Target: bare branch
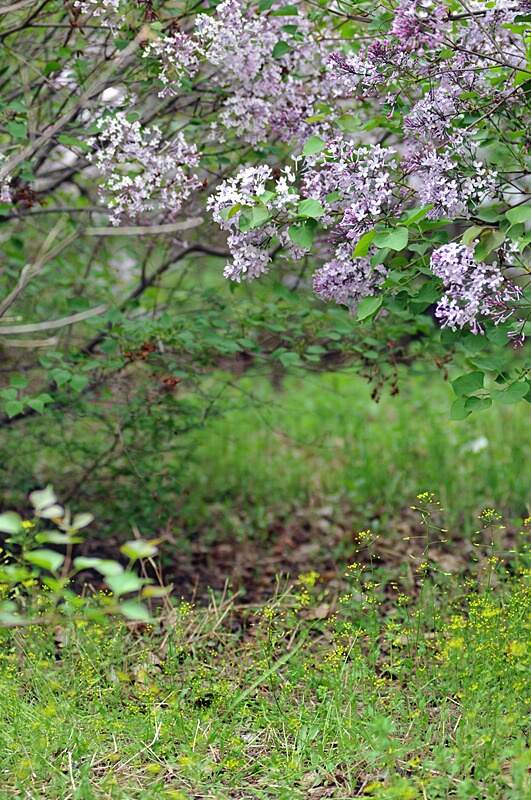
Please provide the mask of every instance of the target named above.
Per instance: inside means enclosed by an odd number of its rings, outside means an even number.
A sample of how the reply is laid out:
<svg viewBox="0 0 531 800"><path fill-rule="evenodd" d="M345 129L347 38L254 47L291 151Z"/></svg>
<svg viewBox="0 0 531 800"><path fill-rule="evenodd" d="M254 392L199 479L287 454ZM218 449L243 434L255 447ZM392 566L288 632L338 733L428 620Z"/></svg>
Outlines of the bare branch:
<svg viewBox="0 0 531 800"><path fill-rule="evenodd" d="M54 258L63 250L70 245L73 240L78 237L78 230L74 231L55 247L50 250L46 250L46 246L53 240L61 224L61 220L59 224L55 227L47 238L39 255L34 263L26 265L22 270L17 285L0 304L0 317L2 317L24 290L30 281L39 273L46 262Z"/></svg>
<svg viewBox="0 0 531 800"><path fill-rule="evenodd" d="M85 229L84 234L91 236L117 236L121 235L134 236L156 235L163 234L170 234L174 232L191 229L200 226L204 221L202 217L192 217L178 222L155 225L139 226L121 226L113 227L109 226L99 227L90 227Z"/></svg>
<svg viewBox="0 0 531 800"><path fill-rule="evenodd" d="M0 335L7 335L31 333L38 331L56 329L64 327L84 320L103 313L107 310L107 306L101 305L94 308L56 320L52 320L44 322L0 327Z"/></svg>

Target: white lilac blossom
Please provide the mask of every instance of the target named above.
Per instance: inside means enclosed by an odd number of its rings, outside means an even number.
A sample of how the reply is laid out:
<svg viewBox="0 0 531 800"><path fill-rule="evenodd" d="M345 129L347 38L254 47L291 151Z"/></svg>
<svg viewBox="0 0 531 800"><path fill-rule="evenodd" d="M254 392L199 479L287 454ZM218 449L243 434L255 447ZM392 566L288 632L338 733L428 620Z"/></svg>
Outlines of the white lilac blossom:
<svg viewBox="0 0 531 800"><path fill-rule="evenodd" d="M248 209L256 204L258 197L264 194L267 181L272 180L272 170L266 164L255 167L244 167L235 175L222 183L215 194L208 200L207 207L211 210L213 219L225 230L229 231L227 242L232 258L223 271L225 277L236 282L255 279L266 272L271 259L268 247L269 241L277 232L275 225L260 226L257 230L240 231L240 220L244 209Z"/></svg>
<svg viewBox="0 0 531 800"><path fill-rule="evenodd" d="M183 134L179 133L168 141L164 141L160 130L157 126L143 127L139 121L130 121L124 111L111 116L107 116L97 122L100 133L94 141L96 148L91 158L104 178L101 190L102 197L112 211L110 222L117 225L122 218L135 216L158 209L172 215L180 210L184 201L200 186L201 182L194 170L198 166L199 158L195 145L187 142Z"/></svg>
<svg viewBox="0 0 531 800"><path fill-rule="evenodd" d="M334 90L323 67L328 50L317 38L310 21L301 8L293 17L293 25L287 25L291 16L274 14L285 3L275 3L271 9L273 14L259 13L256 7L240 0L223 0L212 14L197 14L194 28L188 33L177 32L160 38L146 47L145 56L159 60L159 79L163 82L162 97L177 92L183 79L193 77L202 68L209 86L214 86L223 99L219 120L226 129L237 132L240 139L254 145L267 139L269 134L276 135L286 142L294 138L303 141L309 129L308 119L314 114L316 104L332 98ZM321 124L324 129L331 123L326 119Z"/></svg>
<svg viewBox="0 0 531 800"><path fill-rule="evenodd" d="M323 153L313 158L307 159L308 165L302 181L303 194L307 197L318 200L329 213L324 222L331 222L333 213L338 224L348 239L354 239L370 228L379 217L388 209L392 195L393 183L392 170L395 165L394 149L375 145L357 147L355 143L343 137L337 137L328 143Z"/></svg>
<svg viewBox="0 0 531 800"><path fill-rule="evenodd" d="M229 178L220 184L216 192L207 202L207 208L211 210L213 219L224 229L236 228L239 220L240 210L229 216L225 213L238 206L251 206L255 204L256 198L265 192L267 181L271 180L273 176L271 168L266 165L260 165L256 167L242 167L235 176Z"/></svg>
<svg viewBox="0 0 531 800"><path fill-rule="evenodd" d="M443 85L431 90L417 102L409 113L404 118L404 130L406 134L422 141L442 143L452 139L455 147L455 138L458 134L453 123L458 110L458 98L461 90L453 86Z"/></svg>
<svg viewBox="0 0 531 800"><path fill-rule="evenodd" d="M470 203L477 205L484 201L494 193L496 185L496 172L487 168L481 161L477 160L470 165L467 174L463 171L462 166L454 157L453 148L449 151L439 150L432 146L419 146L405 156L402 163L410 182L417 194L421 205L433 205L428 215L430 218L468 216L468 207Z"/></svg>
<svg viewBox="0 0 531 800"><path fill-rule="evenodd" d="M120 9L121 0L75 0L74 4L74 8L78 10L83 14L89 14L95 18L99 18L104 26L110 26L118 22Z"/></svg>
<svg viewBox="0 0 531 800"><path fill-rule="evenodd" d="M432 253L430 264L432 272L442 280L445 292L438 304L435 313L443 327L447 326L454 330L469 327L474 334L483 333L481 319L489 318L496 324L506 321L513 312L512 304L518 299L521 293L519 287L505 278L498 264L488 264L475 261L473 251L463 244L451 243L439 248Z"/></svg>
<svg viewBox="0 0 531 800"><path fill-rule="evenodd" d="M333 93L338 96L351 94L366 93L385 81L386 77L380 69L377 60L355 54L344 55L338 52L333 52L328 59L329 68L336 76L337 84Z"/></svg>
<svg viewBox="0 0 531 800"><path fill-rule="evenodd" d="M143 57L156 59L159 63L158 78L164 86L159 93L159 97L169 96L177 93L181 84L184 79L193 77L198 72L200 52L198 45L190 35L176 31L150 42L143 51Z"/></svg>
<svg viewBox="0 0 531 800"><path fill-rule="evenodd" d="M259 277L267 272L271 257L267 246L270 237L276 232L274 226L270 226L254 231L242 232L235 232L229 235L227 242L233 259L224 268L224 277L238 283L244 280L252 280Z"/></svg>
<svg viewBox="0 0 531 800"><path fill-rule="evenodd" d="M361 299L374 294L377 288L385 280L386 270L381 264L373 268L368 258L352 258L352 246L347 243L342 243L336 247L334 258L322 266L313 276L313 289L320 298L326 301L333 301L339 304L346 305L354 309Z"/></svg>
<svg viewBox="0 0 531 800"><path fill-rule="evenodd" d="M12 203L11 182L11 177L7 176L6 178L0 179L0 202L8 204ZM0 153L0 167L6 158L4 154Z"/></svg>

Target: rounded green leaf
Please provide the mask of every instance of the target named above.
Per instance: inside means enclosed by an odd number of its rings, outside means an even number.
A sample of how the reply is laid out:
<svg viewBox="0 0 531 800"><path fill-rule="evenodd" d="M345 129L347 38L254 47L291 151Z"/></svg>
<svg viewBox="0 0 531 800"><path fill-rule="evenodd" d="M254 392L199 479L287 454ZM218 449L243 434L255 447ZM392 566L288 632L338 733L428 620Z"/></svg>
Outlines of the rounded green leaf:
<svg viewBox="0 0 531 800"><path fill-rule="evenodd" d="M383 301L383 297L380 295L363 298L357 306L357 318L359 322L374 315L381 306Z"/></svg>
<svg viewBox="0 0 531 800"><path fill-rule="evenodd" d="M64 556L52 550L44 549L36 549L25 553L24 556L25 560L36 566L56 573L64 562Z"/></svg>
<svg viewBox="0 0 531 800"><path fill-rule="evenodd" d="M512 404L517 402L525 397L529 390L529 384L525 381L518 381L509 386L508 388L503 391L497 392L492 396L498 403L505 404Z"/></svg>
<svg viewBox="0 0 531 800"><path fill-rule="evenodd" d="M371 244L374 238L375 238L376 232L373 230L367 232L361 236L356 245L353 252L353 257L365 257L368 253Z"/></svg>
<svg viewBox="0 0 531 800"><path fill-rule="evenodd" d="M102 559L94 557L78 557L74 559L74 568L79 571L87 569L94 569L104 576L109 577L115 576L124 572L123 568L119 562L108 559Z"/></svg>
<svg viewBox="0 0 531 800"><path fill-rule="evenodd" d="M157 553L157 548L155 544L141 539L126 542L120 549L122 553L132 560L134 560L151 557Z"/></svg>
<svg viewBox="0 0 531 800"><path fill-rule="evenodd" d="M0 532L10 534L15 534L19 533L22 527L22 519L16 512L8 511L0 514Z"/></svg>
<svg viewBox="0 0 531 800"><path fill-rule="evenodd" d="M106 583L113 593L118 596L140 590L144 584L144 581L138 577L135 573L128 571L122 573L110 576L106 576Z"/></svg>
<svg viewBox="0 0 531 800"><path fill-rule="evenodd" d="M531 219L531 203L526 203L513 208L506 212L505 217L512 223L510 224L524 223Z"/></svg>
<svg viewBox="0 0 531 800"><path fill-rule="evenodd" d="M484 384L484 373L480 371L473 371L460 376L453 381L452 382L452 386L456 395L460 396L460 397L468 395L483 388Z"/></svg>
<svg viewBox="0 0 531 800"><path fill-rule="evenodd" d="M297 212L299 216L317 219L325 213L324 209L319 201L312 199L305 199L298 204Z"/></svg>
<svg viewBox="0 0 531 800"><path fill-rule="evenodd" d="M409 230L405 227L397 227L397 228L381 231L376 233L374 239L374 244L380 248L387 248L396 251L401 251L407 246L409 238Z"/></svg>
<svg viewBox="0 0 531 800"><path fill-rule="evenodd" d="M288 229L288 234L292 242L298 246L306 249L310 249L313 243L317 226L315 220L309 219L304 222L296 225L291 225Z"/></svg>
<svg viewBox="0 0 531 800"><path fill-rule="evenodd" d="M305 143L303 150L303 155L308 156L315 154L322 151L326 145L326 142L318 136L311 136Z"/></svg>
<svg viewBox="0 0 531 800"><path fill-rule="evenodd" d="M138 601L130 600L119 604L119 609L122 614L129 619L136 621L149 622L153 620L148 609L145 605Z"/></svg>

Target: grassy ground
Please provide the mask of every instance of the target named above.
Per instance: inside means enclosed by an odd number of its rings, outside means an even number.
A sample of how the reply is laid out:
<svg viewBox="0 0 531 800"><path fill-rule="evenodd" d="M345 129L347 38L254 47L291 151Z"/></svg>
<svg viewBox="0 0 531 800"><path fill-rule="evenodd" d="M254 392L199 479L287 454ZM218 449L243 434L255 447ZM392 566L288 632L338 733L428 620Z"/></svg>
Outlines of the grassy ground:
<svg viewBox="0 0 531 800"><path fill-rule="evenodd" d="M240 608L234 600L220 598L206 610L182 604L153 626L66 624L52 632L36 628L4 633L0 672L0 797L57 800L256 800L308 800L361 797L400 800L455 798L521 800L530 793L525 735L529 661L526 657L530 596L521 577L510 577L499 561L489 561L464 589L462 584L424 582L415 601L403 592L390 604L381 585L354 567L347 571L351 589L334 598L324 595L315 574L305 575L291 591L279 592L261 609Z"/></svg>
<svg viewBox="0 0 531 800"><path fill-rule="evenodd" d="M265 384L242 383L230 399L234 410L212 422L194 443L178 511L183 536L206 552L203 592L214 569L226 576L243 551L263 575L260 591L232 597L217 593L208 608L181 603L158 612L155 624L65 622L53 630L35 626L0 632L0 800L305 800L367 798L386 800L520 800L529 795L525 729L529 695L528 628L530 597L525 578L524 527L529 489L527 406L499 407L463 423L448 421L449 389L419 381L401 397L372 402L367 387L346 374L288 381L279 395ZM275 584L274 572L285 565L289 552L293 574L306 570L294 585ZM178 536L164 546L164 558L180 570ZM494 512L480 513L488 505L500 509L508 523L505 530ZM436 492L445 512L428 497L416 498L419 492ZM238 541L224 556L216 542ZM321 562L314 545L330 562L321 575ZM197 578L197 552L187 563Z"/></svg>
<svg viewBox="0 0 531 800"><path fill-rule="evenodd" d="M486 506L494 506L508 515L522 515L525 511L531 474L526 454L531 443L528 421L528 405L498 406L470 418L464 423L449 420L452 390L438 378L433 383L419 377L405 386L398 397L384 396L379 404L370 399L370 388L360 379L347 374L334 374L287 381L282 392L274 393L268 385L242 382L233 401L237 408L208 426L207 435L201 435L194 450L183 495L182 520L185 527L212 525L212 516L232 532L245 538L256 536L271 515L291 507L305 507L331 499L345 499L362 526L377 512L387 511L392 514L409 504L419 491L435 491L447 511L449 524L474 525L474 514Z"/></svg>

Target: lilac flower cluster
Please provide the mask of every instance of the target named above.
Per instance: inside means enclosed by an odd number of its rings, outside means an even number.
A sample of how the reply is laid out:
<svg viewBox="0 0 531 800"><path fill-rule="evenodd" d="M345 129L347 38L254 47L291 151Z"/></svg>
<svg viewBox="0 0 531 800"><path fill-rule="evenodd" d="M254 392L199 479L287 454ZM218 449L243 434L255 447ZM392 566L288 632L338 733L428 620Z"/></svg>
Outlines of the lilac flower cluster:
<svg viewBox="0 0 531 800"><path fill-rule="evenodd" d="M199 61L201 53L196 42L189 35L175 30L166 36L162 36L151 42L145 47L142 54L144 58L154 58L159 62L158 78L164 86L159 92L159 97L164 97L176 94L183 80L194 76L199 68Z"/></svg>
<svg viewBox="0 0 531 800"><path fill-rule="evenodd" d="M266 183L272 179L272 170L266 164L255 167L244 167L235 175L225 181L218 187L217 192L207 201L207 207L211 210L213 219L225 230L229 232L227 243L232 255L232 261L225 266L224 273L225 277L236 282L255 279L266 272L271 259L268 247L269 241L276 232L275 225L260 226L257 230L240 231L239 227L243 210L253 207L266 190Z"/></svg>
<svg viewBox="0 0 531 800"><path fill-rule="evenodd" d="M361 299L374 294L377 287L383 283L387 270L381 265L372 267L369 258L352 258L352 246L347 243L342 243L335 249L335 257L316 271L313 277L313 289L320 298L326 301L332 301L347 306L353 310Z"/></svg>
<svg viewBox="0 0 531 800"><path fill-rule="evenodd" d="M333 221L338 227L337 232L344 234L348 240L357 239L364 232L372 227L379 217L389 210L393 192L394 180L392 169L396 166L394 149L376 145L358 146L351 140L343 136L331 140L321 154L307 160L307 167L302 180L302 193L306 197L318 200L328 212L323 221L330 225Z"/></svg>
<svg viewBox="0 0 531 800"><path fill-rule="evenodd" d="M478 205L494 193L496 188L496 172L486 168L482 162L476 159L470 167L468 173L464 173L458 162L445 150L439 151L434 146L415 147L401 162L419 198L421 205L433 205L432 210L428 213L429 218L447 217L451 218L468 216L468 204Z"/></svg>
<svg viewBox="0 0 531 800"><path fill-rule="evenodd" d="M397 39L401 48L407 51L413 51L437 47L442 41L444 30L444 22L447 16L446 8L441 2L428 0L401 0L395 11L391 32Z"/></svg>
<svg viewBox="0 0 531 800"><path fill-rule="evenodd" d="M432 272L442 280L445 292L438 304L435 312L443 327L447 326L454 330L469 327L474 334L482 333L481 318L490 318L497 324L506 321L514 310L512 304L522 295L519 287L505 279L498 264L488 264L475 261L473 251L462 244L450 243L435 250L432 254L430 264Z"/></svg>
<svg viewBox="0 0 531 800"><path fill-rule="evenodd" d="M306 251L290 242L288 226L301 199L317 201L324 212L320 217L320 225L333 230L333 237L347 240L336 248L335 257L324 265L316 275L314 285L322 297L340 302L348 295L350 303L372 292L382 274L382 269L373 271L363 259L351 260L352 241L371 228L381 215L388 210L392 198L394 151L379 145L357 147L345 137L336 137L327 144L323 152L306 158L301 171L300 189L296 188L297 174L289 165L282 172L268 191L265 184L273 180L273 172L268 166L244 167L236 175L223 182L207 203L214 220L225 230L229 231L228 244L234 260L225 268L225 275L236 281L254 278L265 272L271 258L263 253L274 238L292 258L300 258ZM264 224L253 230L241 230L242 215L249 212L259 201L265 212Z"/></svg>
<svg viewBox="0 0 531 800"><path fill-rule="evenodd" d="M104 178L100 191L112 211L111 224L117 224L125 217L132 217L161 208L171 216L180 210L184 201L200 186L201 182L195 171L200 160L195 145L188 143L181 132L165 143L158 127L143 127L138 120L130 121L125 113L121 111L112 116L106 116L98 121L99 134L93 142L96 148L91 158Z"/></svg>
<svg viewBox="0 0 531 800"><path fill-rule="evenodd" d="M146 48L145 55L160 60L159 78L164 85L162 95L174 92L184 76L192 76L202 67L202 75L224 100L215 134L219 142L222 128L236 132L239 138L254 145L267 139L270 134L278 136L285 141L306 136L309 126L306 121L315 111L316 104L331 98L332 90L323 66L326 52L302 6L291 12L292 7L284 2L275 2L267 13L242 0L223 0L212 14L198 14L191 33L179 33L163 37Z"/></svg>
<svg viewBox="0 0 531 800"><path fill-rule="evenodd" d="M117 22L119 18L120 4L122 0L75 0L74 4L74 8L78 10L83 14L89 14L95 18L100 19L103 25L109 27Z"/></svg>

